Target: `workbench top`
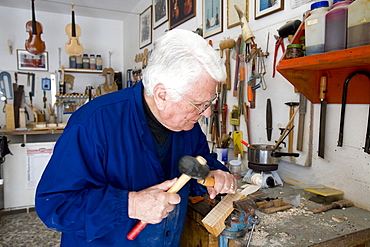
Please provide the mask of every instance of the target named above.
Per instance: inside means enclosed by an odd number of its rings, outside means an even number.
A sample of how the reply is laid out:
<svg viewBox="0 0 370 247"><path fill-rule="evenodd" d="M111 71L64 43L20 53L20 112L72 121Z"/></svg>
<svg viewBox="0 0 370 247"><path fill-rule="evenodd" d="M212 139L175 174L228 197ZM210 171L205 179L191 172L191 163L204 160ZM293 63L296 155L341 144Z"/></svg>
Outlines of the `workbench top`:
<svg viewBox="0 0 370 247"><path fill-rule="evenodd" d="M287 210L269 214L256 210L256 214L260 220L260 224L255 227L250 247L269 246L267 247L278 246L303 246L325 246L346 247L359 245L360 246L369 246L370 242L370 212L356 207L352 207L341 209L333 209L320 213L314 214L310 211L323 205L310 200L311 197L317 197L313 193L285 184L285 185L272 188L261 189L252 195L261 198L278 198L285 202L291 203L294 199L300 205ZM205 201L190 205L189 210L195 210L204 217L211 208ZM241 246L246 246L250 231L245 237L236 241Z"/></svg>

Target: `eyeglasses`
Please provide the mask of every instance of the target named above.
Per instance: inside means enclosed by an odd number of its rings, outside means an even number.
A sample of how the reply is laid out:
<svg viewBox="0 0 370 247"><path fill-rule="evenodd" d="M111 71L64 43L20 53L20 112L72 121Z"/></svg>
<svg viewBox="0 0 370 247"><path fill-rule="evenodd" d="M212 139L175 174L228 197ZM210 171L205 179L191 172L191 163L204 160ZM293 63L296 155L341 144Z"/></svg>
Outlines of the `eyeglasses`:
<svg viewBox="0 0 370 247"><path fill-rule="evenodd" d="M195 104L193 103L184 96L181 94L180 94L182 97L184 99L195 108L199 111L199 115L200 115L205 112L218 97L218 93L216 93L212 99L213 100L207 101L205 101L201 103L197 104ZM198 107L199 106L201 107Z"/></svg>

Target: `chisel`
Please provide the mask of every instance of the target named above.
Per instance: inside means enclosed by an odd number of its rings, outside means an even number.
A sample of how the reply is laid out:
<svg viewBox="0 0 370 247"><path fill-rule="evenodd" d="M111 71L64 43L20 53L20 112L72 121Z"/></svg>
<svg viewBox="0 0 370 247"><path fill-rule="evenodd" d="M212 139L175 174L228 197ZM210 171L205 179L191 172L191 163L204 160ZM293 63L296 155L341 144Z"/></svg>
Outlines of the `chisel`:
<svg viewBox="0 0 370 247"><path fill-rule="evenodd" d="M327 82L327 78L326 76L322 76L320 80L320 99L321 103L320 118L319 140L318 147L318 156L322 158L324 158L325 148L325 140L326 120L326 115L327 103L325 100L326 86Z"/></svg>
<svg viewBox="0 0 370 247"><path fill-rule="evenodd" d="M297 141L297 145L296 149L299 151L303 151L303 139L304 133L305 117L307 109L307 98L301 93L300 92L299 105L299 121L298 130Z"/></svg>

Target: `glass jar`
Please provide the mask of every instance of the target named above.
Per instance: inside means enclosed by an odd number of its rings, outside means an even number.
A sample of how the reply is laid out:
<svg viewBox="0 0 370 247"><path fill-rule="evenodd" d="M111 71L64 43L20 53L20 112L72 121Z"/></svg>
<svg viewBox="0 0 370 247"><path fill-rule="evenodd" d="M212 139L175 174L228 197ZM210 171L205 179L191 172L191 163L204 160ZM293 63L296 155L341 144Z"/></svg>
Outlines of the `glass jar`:
<svg viewBox="0 0 370 247"><path fill-rule="evenodd" d="M90 69L94 69L95 71L96 67L96 62L95 55L94 54L90 54L90 62L89 60L90 64Z"/></svg>
<svg viewBox="0 0 370 247"><path fill-rule="evenodd" d="M300 44L291 44L287 46L286 57L288 59L295 58L303 56L302 51L302 45Z"/></svg>
<svg viewBox="0 0 370 247"><path fill-rule="evenodd" d="M302 46L302 56L303 56L307 55L305 53L306 48L305 45L305 36L301 37L300 38L300 43Z"/></svg>
<svg viewBox="0 0 370 247"><path fill-rule="evenodd" d="M98 70L102 70L102 60L101 55L97 55L96 60L96 69Z"/></svg>
<svg viewBox="0 0 370 247"><path fill-rule="evenodd" d="M241 177L241 168L242 162L239 160L232 160L230 161L229 162L229 169L231 174L233 174L236 179L240 179Z"/></svg>
<svg viewBox="0 0 370 247"><path fill-rule="evenodd" d="M77 67L76 62L76 56L70 56L69 59L69 67L72 68L76 68Z"/></svg>
<svg viewBox="0 0 370 247"><path fill-rule="evenodd" d="M80 55L81 56L76 56L76 68L82 68L83 67L82 62L82 56Z"/></svg>
<svg viewBox="0 0 370 247"><path fill-rule="evenodd" d="M83 69L89 69L90 67L90 60L87 54L83 54L82 61Z"/></svg>

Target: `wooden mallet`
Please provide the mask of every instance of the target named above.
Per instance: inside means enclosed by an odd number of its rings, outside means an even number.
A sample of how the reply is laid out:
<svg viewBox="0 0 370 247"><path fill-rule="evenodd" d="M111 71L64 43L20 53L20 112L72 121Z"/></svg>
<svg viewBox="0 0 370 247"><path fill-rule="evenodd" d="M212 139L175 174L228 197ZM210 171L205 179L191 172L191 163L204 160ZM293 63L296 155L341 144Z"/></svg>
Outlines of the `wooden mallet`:
<svg viewBox="0 0 370 247"><path fill-rule="evenodd" d="M209 172L209 168L205 159L201 156L197 156L196 158L189 156L183 156L180 160L178 166L179 170L182 174L171 188L166 192L171 193L177 193L191 178L199 180L197 181L205 186L214 186L214 178L207 178ZM127 235L127 239L134 240L142 230L146 227L147 223L140 221L135 226Z"/></svg>

